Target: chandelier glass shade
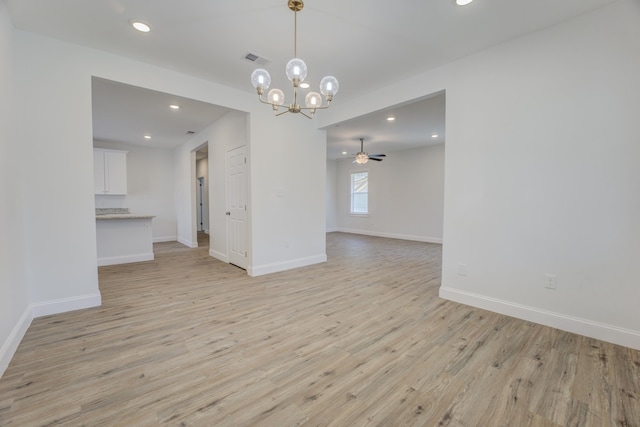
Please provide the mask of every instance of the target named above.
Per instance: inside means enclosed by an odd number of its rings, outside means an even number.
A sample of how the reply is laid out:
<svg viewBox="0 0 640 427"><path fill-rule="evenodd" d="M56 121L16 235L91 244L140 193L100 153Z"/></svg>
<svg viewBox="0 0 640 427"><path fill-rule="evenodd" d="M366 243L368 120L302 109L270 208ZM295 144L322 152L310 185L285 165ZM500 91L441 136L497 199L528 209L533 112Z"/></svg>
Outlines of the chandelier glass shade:
<svg viewBox="0 0 640 427"><path fill-rule="evenodd" d="M338 80L332 76L327 76L322 79L319 86L320 92L309 92L304 98L304 106L298 102L298 91L302 82L306 79L308 71L306 63L301 59L297 57L297 13L303 9L304 5L302 0L288 0L288 6L294 13L294 57L286 65L285 72L287 77L292 84L293 90L293 101L289 104L285 104L285 96L282 90L274 88L269 91L264 99L265 91L271 86L271 77L268 71L261 68L254 70L251 76L251 82L257 92L259 101L272 106L275 115L278 116L288 112L301 114L311 119L317 110L328 108L333 98L339 89Z"/></svg>

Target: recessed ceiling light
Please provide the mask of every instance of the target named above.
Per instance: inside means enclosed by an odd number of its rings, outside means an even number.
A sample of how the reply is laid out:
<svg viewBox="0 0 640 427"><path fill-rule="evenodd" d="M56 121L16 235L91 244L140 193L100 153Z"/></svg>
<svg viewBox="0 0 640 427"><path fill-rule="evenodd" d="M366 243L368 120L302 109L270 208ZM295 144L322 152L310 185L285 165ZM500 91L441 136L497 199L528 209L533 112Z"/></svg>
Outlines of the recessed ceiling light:
<svg viewBox="0 0 640 427"><path fill-rule="evenodd" d="M305 82L303 83L302 84L301 82L300 87L304 89L308 89L310 86L310 84Z"/></svg>
<svg viewBox="0 0 640 427"><path fill-rule="evenodd" d="M344 151L343 150L342 155L346 155L347 153L348 152Z"/></svg>
<svg viewBox="0 0 640 427"><path fill-rule="evenodd" d="M431 138L438 138L439 135L437 134L433 134L432 133Z"/></svg>
<svg viewBox="0 0 640 427"><path fill-rule="evenodd" d="M385 120L390 121L395 121L395 117L389 117Z"/></svg>
<svg viewBox="0 0 640 427"><path fill-rule="evenodd" d="M129 22L136 30L146 33L150 31L150 26L146 23L140 20L134 19L130 19Z"/></svg>
<svg viewBox="0 0 640 427"><path fill-rule="evenodd" d="M456 0L456 4L460 6L464 6L469 4L474 0Z"/></svg>
<svg viewBox="0 0 640 427"><path fill-rule="evenodd" d="M176 110L180 109L180 106L175 104L174 104L170 105L170 107L171 109Z"/></svg>
<svg viewBox="0 0 640 427"><path fill-rule="evenodd" d="M144 138L148 140L152 138L151 137L150 135L144 135Z"/></svg>

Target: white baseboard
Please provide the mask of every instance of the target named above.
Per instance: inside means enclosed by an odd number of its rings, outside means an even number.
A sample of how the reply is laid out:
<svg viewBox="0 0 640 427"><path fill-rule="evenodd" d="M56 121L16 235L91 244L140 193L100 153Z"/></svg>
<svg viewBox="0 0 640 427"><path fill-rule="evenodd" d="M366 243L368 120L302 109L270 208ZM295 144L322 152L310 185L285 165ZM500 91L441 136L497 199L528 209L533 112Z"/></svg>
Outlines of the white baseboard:
<svg viewBox="0 0 640 427"><path fill-rule="evenodd" d="M340 230L336 227L329 227L331 228L326 228L326 233L335 232L339 231Z"/></svg>
<svg viewBox="0 0 640 427"><path fill-rule="evenodd" d="M172 242L178 241L177 240L177 236L173 235L174 236L166 236L154 237L153 239L153 243Z"/></svg>
<svg viewBox="0 0 640 427"><path fill-rule="evenodd" d="M195 242L181 238L178 238L177 241L182 244L190 248L197 248L198 246L197 241Z"/></svg>
<svg viewBox="0 0 640 427"><path fill-rule="evenodd" d="M315 264L319 263L326 262L327 258L326 254L298 259L280 263L265 264L265 265L250 267L247 268L247 273L253 277L283 271Z"/></svg>
<svg viewBox="0 0 640 427"><path fill-rule="evenodd" d="M635 349L640 350L640 332L602 323L536 308L450 288L440 287L439 296L449 300L536 323L585 336Z"/></svg>
<svg viewBox="0 0 640 427"><path fill-rule="evenodd" d="M28 306L7 338L0 348L0 376L1 378L8 366L33 319L32 308Z"/></svg>
<svg viewBox="0 0 640 427"><path fill-rule="evenodd" d="M226 263L230 263L229 262L227 255L218 251L216 251L213 249L209 249L209 254L210 256L219 260Z"/></svg>
<svg viewBox="0 0 640 427"><path fill-rule="evenodd" d="M101 304L101 296L100 292L95 294L92 294L41 302L31 304L31 310L34 318L76 310L100 306Z"/></svg>
<svg viewBox="0 0 640 427"><path fill-rule="evenodd" d="M128 255L115 257L109 257L97 258L98 266L105 266L109 265L122 264L154 260L154 256L153 252L147 253Z"/></svg>
<svg viewBox="0 0 640 427"><path fill-rule="evenodd" d="M416 241L430 243L442 244L444 239L436 237L419 236L390 233L371 231L366 230L352 229L340 228L333 231L336 231L347 233L366 235L370 236L379 237L398 239L403 240Z"/></svg>
<svg viewBox="0 0 640 427"><path fill-rule="evenodd" d="M101 297L100 293L93 294L30 304L26 309L6 340L0 348L0 378L8 366L31 323L34 318L76 310L100 306L101 304Z"/></svg>

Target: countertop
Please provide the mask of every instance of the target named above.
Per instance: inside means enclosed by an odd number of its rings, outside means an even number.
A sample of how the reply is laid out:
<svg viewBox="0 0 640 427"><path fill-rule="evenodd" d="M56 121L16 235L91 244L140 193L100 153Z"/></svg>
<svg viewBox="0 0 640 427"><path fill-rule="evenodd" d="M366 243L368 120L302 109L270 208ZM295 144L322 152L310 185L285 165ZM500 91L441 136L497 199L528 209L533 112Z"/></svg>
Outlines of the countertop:
<svg viewBox="0 0 640 427"><path fill-rule="evenodd" d="M96 220L119 220L142 219L151 219L155 217L154 215L138 214L134 214L130 213L128 208L96 208Z"/></svg>
<svg viewBox="0 0 640 427"><path fill-rule="evenodd" d="M104 214L100 215L96 215L96 220L116 220L137 219L151 219L155 217L154 215L148 215L128 214Z"/></svg>

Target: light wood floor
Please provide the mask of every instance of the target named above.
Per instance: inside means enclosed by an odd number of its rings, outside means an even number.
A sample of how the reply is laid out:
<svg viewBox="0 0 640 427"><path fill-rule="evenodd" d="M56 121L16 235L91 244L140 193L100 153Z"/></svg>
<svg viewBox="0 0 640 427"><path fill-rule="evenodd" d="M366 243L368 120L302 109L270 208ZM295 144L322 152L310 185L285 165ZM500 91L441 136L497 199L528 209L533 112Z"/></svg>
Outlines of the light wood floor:
<svg viewBox="0 0 640 427"><path fill-rule="evenodd" d="M328 234L328 263L255 278L248 277L244 271L209 257L206 249L188 249L176 243L156 244L156 261L99 268L103 307L35 319L0 383L0 425L7 426L301 426L640 426L640 352L439 299L441 247L437 245L335 233Z"/></svg>

